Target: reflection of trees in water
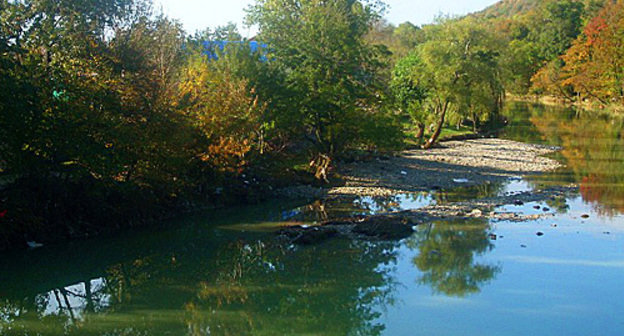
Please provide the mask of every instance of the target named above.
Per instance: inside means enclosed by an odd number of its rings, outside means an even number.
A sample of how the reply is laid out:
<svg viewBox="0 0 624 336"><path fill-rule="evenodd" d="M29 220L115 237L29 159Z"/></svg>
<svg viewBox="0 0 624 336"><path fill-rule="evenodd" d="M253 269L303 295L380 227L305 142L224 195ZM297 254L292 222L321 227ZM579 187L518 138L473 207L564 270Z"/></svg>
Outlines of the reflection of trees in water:
<svg viewBox="0 0 624 336"><path fill-rule="evenodd" d="M365 215L377 213L393 212L403 210L403 205L407 202L426 204L430 197L429 193L422 192L420 193L408 193L389 196L380 196L372 197L368 196L354 197L341 197L318 200L299 208L299 220L311 222L313 221L322 222L337 218L358 215ZM294 220L294 216L289 218Z"/></svg>
<svg viewBox="0 0 624 336"><path fill-rule="evenodd" d="M584 200L593 203L595 210L604 215L613 216L624 212L624 119L620 117L611 117L573 109L567 109L530 104L512 104L510 108L520 117L531 122L524 129L525 134L530 129L548 143L564 147L561 154L572 173L572 176L550 175L558 182L565 181L578 183Z"/></svg>
<svg viewBox="0 0 624 336"><path fill-rule="evenodd" d="M323 245L294 249L257 243L233 242L221 247L207 246L138 258L108 266L101 279L58 288L34 298L0 300L1 334L20 335L34 334L49 335L138 335L171 333L177 335L205 335L208 330L217 335L229 335L307 333L370 335L380 334L384 327L375 321L379 316L378 307L393 302L394 283L389 272L396 259L396 243L373 243L335 240ZM59 295L59 302L63 305L56 306L55 292ZM88 291L85 283L94 284Z"/></svg>
<svg viewBox="0 0 624 336"><path fill-rule="evenodd" d="M71 286L55 288L46 293L24 297L20 300L6 300L0 303L0 335L33 335L32 327L43 328L30 323L34 320L40 320L46 323L45 330L41 330L36 334L48 335L71 334L77 333L81 326L86 323L88 314L100 312L109 309L109 296L103 282L99 279L95 281L85 281Z"/></svg>
<svg viewBox="0 0 624 336"><path fill-rule="evenodd" d="M430 286L436 292L454 296L462 296L479 292L482 285L490 281L501 271L500 267L477 262L475 258L492 250L495 246L488 240L488 222L484 219L467 219L450 222L444 222L440 221L432 223L418 231L417 235L407 243L410 248L419 250L419 254L413 259L413 263L423 274L418 283Z"/></svg>
<svg viewBox="0 0 624 336"><path fill-rule="evenodd" d="M433 194L437 204L442 204L454 202L459 202L477 199L480 198L494 197L495 196L504 189L504 184L501 182L497 183L486 183L473 186L453 188L453 189L446 191L440 191Z"/></svg>
<svg viewBox="0 0 624 336"><path fill-rule="evenodd" d="M221 252L215 278L202 282L200 293L186 305L188 326L198 335L207 330L226 335L255 334L319 333L334 335L373 335L381 333L384 326L374 321L380 316L375 307L392 302L393 282L386 267L381 269L378 265L393 264L396 258L394 243L372 243L335 240L323 246L292 249L267 248L263 243L250 244L236 243Z"/></svg>
<svg viewBox="0 0 624 336"><path fill-rule="evenodd" d="M5 289L0 284L0 293L11 293L11 297L0 301L0 335L142 335L151 334L204 335L209 331L213 334L222 335L318 333L340 335L379 335L385 327L378 321L383 307L394 303L396 280L392 278L400 242L369 242L334 239L317 246L291 247L277 245L270 239L260 242L256 233L240 233L241 240L218 238L213 231L205 232L206 237L194 238L203 231L193 229L176 236L170 234L141 237L141 245L132 239L132 245L112 255L85 249L80 269L70 276L61 275L64 266L51 272L45 289L35 285ZM436 222L407 242L421 253L414 260L416 266L423 272L422 283L448 295L464 295L475 292L500 271L497 267L478 263L473 259L493 248L487 240L487 222L476 219L453 223ZM395 198L355 203L363 211L391 211L402 199ZM312 205L317 211L331 217L333 204ZM120 242L116 241L109 246L100 246L101 250L119 248ZM56 265L67 265L67 259L60 257ZM343 205L352 209L355 204L352 200ZM91 274L91 280L75 281L85 278L84 274ZM426 196L415 194L413 200Z"/></svg>

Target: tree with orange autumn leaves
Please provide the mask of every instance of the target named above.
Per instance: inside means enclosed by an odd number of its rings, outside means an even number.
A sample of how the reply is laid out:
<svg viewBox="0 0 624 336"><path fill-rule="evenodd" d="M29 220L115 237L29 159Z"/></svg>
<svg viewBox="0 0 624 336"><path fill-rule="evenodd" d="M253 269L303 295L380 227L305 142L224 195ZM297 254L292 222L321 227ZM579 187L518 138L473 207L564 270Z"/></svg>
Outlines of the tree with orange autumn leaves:
<svg viewBox="0 0 624 336"><path fill-rule="evenodd" d="M621 102L624 97L624 1L619 0L612 2L608 2L602 10L586 24L581 35L576 39L566 53L540 70L533 79L536 88L541 89L548 93L569 99L585 99L596 100L604 105L616 102Z"/></svg>

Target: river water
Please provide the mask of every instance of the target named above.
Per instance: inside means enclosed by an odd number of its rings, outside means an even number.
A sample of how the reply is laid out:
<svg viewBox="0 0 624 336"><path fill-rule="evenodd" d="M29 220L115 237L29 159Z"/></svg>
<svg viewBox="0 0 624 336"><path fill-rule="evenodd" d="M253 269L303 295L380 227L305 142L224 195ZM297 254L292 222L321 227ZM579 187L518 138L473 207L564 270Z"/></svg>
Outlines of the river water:
<svg viewBox="0 0 624 336"><path fill-rule="evenodd" d="M383 199L363 198L310 203L273 203L196 215L167 223L156 229L130 231L121 235L0 255L0 335L624 335L624 119L602 117L595 113L521 103L511 103L505 108L510 120L504 138L564 147L555 157L567 166L554 173L483 186L428 193L405 194ZM336 239L312 246L283 246L274 242L272 230L288 223L312 223L344 215L419 208L425 205L526 190L572 182L580 184L580 192L568 199L505 207L537 214L536 205L548 206L555 216L525 223L493 222L483 219L433 222L419 227L413 236L401 242L370 242Z"/></svg>

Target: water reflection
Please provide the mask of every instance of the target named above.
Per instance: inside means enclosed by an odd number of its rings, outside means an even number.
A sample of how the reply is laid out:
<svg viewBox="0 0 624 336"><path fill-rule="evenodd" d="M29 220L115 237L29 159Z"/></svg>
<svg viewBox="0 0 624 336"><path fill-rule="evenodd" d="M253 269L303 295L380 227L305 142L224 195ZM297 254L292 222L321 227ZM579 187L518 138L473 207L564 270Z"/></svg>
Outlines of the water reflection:
<svg viewBox="0 0 624 336"><path fill-rule="evenodd" d="M476 219L469 222L446 223L438 222L422 228L406 242L372 242L335 239L320 245L300 247L279 245L270 233L223 230L217 227L229 226L227 222L183 225L179 228L152 233L138 232L133 236L68 245L65 249L56 246L53 251L38 250L11 260L0 260L3 268L12 271L0 277L0 335L236 335L312 334L339 335L380 335L386 328L380 319L381 314L397 303L396 290L410 284L396 277L397 260L406 245L413 251L414 265L421 273L420 283L446 295L463 296L476 292L500 271L497 266L476 262L474 258L494 248L487 239L488 222ZM289 212L292 216L284 216L284 211L277 211L284 220L291 220L303 213L314 218L332 218L355 206L356 211L386 211L432 201L428 195L403 195L398 198L380 201L358 199L348 203L312 204L304 211ZM68 263L79 251L80 263Z"/></svg>
<svg viewBox="0 0 624 336"><path fill-rule="evenodd" d="M0 301L0 334L5 335L207 335L238 335L319 333L334 335L378 335L385 327L377 322L380 308L394 303L393 290L397 282L391 275L399 243L389 242L370 243L336 240L322 246L295 248L274 245L273 239L251 240L246 237L227 241L206 240L192 241L193 248L147 254L155 246L145 246L140 255L118 263L108 264L109 260L100 260L99 265L103 270L100 278L62 286L63 276L50 280L56 287L40 293L29 294L29 289L36 290L38 284L28 284L20 291L0 285L0 293L11 293ZM61 260L48 258L59 269L66 269ZM29 272L13 275L13 281Z"/></svg>
<svg viewBox="0 0 624 336"><path fill-rule="evenodd" d="M510 119L509 126L505 130L505 136L517 140L543 143L564 147L558 156L566 164L567 168L536 180L542 183L555 185L567 182L580 184L580 192L586 202L592 203L596 212L605 216L613 216L624 213L624 118L607 116L592 112L573 109L524 103L509 103L505 108Z"/></svg>
<svg viewBox="0 0 624 336"><path fill-rule="evenodd" d="M479 292L482 285L493 279L501 270L500 266L476 261L476 257L481 256L491 251L494 247L489 238L489 222L484 219L475 218L466 220L440 221L431 223L419 229L417 234L406 243L408 247L419 252L412 260L413 264L423 273L418 281L420 284L430 286L434 292L452 296L462 297Z"/></svg>

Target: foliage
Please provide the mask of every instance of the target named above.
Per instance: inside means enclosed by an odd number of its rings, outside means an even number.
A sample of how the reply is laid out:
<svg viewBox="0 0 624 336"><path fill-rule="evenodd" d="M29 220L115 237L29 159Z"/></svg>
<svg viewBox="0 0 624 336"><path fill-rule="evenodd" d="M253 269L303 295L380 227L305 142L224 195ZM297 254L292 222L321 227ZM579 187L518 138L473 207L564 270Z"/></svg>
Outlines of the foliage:
<svg viewBox="0 0 624 336"><path fill-rule="evenodd" d="M202 149L196 155L201 161L209 163L216 170L236 171L240 172L247 162L247 157L253 149L257 149L257 143L260 117L263 112L263 107L253 95L253 90L248 89L247 84L244 80L237 79L226 73L215 71L207 59L200 55L190 59L189 64L185 67L179 93L181 97L178 107L183 114L189 119L194 129L198 130L202 140L198 141Z"/></svg>
<svg viewBox="0 0 624 336"><path fill-rule="evenodd" d="M269 45L268 56L272 64L284 73L284 80L292 95L288 102L292 107L289 112L298 114L297 123L289 125L305 136L314 147L316 152L330 157L362 144L368 135L360 126L363 119L376 118L381 110L375 107L381 84L377 75L382 65L378 49L365 42L365 36L379 17L382 8L379 3L348 0L327 2L308 0L295 3L284 0L260 0L248 9L248 22L259 26L260 32L259 39Z"/></svg>
<svg viewBox="0 0 624 336"><path fill-rule="evenodd" d="M462 117L471 117L475 128L482 117L497 113L502 99L503 89L501 79L501 71L498 63L499 49L496 36L490 33L486 27L471 19L443 21L429 32L429 40L417 47L414 53L397 64L393 84L396 100L401 108L411 110L410 115L416 116L417 122L423 122L423 116L434 116L438 120L431 138L424 145L425 149L431 147L437 140L449 114L455 114Z"/></svg>
<svg viewBox="0 0 624 336"><path fill-rule="evenodd" d="M597 99L604 104L616 100L621 102L624 97L624 53L623 49L624 37L624 2L617 1L608 5L597 14L585 27L582 35L574 41L573 45L562 58L565 65L562 70L561 85L568 85L585 98Z"/></svg>

